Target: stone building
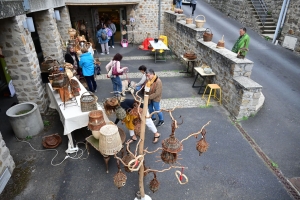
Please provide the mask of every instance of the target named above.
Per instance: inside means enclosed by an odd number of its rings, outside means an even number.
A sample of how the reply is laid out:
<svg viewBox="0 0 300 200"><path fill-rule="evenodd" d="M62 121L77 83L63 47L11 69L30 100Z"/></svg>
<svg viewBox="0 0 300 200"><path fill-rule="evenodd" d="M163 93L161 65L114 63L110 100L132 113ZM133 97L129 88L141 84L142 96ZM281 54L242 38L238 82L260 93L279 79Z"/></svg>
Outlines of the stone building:
<svg viewBox="0 0 300 200"><path fill-rule="evenodd" d="M222 0L224 1L216 0L204 0L230 17L235 19L247 27L249 27L263 35L264 28L260 24L257 16L253 8L253 5L250 0L238 0L240 1L232 0ZM278 41L282 45L286 36L292 38L297 41L293 50L299 54L300 52L300 19L299 21L300 10L299 6L300 4L300 0L290 0L289 3L283 25L279 30L277 37ZM274 21L273 25L273 31L270 37L273 37L283 4L284 0L264 0L267 10L267 13L270 19Z"/></svg>
<svg viewBox="0 0 300 200"><path fill-rule="evenodd" d="M3 52L5 62L1 62L0 75L0 85L11 79L19 102L33 102L37 104L41 113L47 110L49 103L45 87L41 77L40 64L46 59L55 59L62 63L64 59L63 55L66 43L69 39L68 28L73 27L79 31L82 24L86 27L88 39L94 43L98 40L95 38L96 28L102 18L111 20L117 25L116 42L120 42L124 38L139 45L150 33L150 37L157 37L161 34L167 34L170 48L179 56L186 49L194 50L201 57L207 57L208 64L216 67L212 70L217 72L219 76L215 81L222 87L225 93L222 101L231 114L237 118L247 117L256 112L262 104L258 102L263 102L262 87L250 79L253 64L250 60L237 61L232 52L220 52L214 49L216 44L204 43L197 39L202 36L204 30L197 30L184 24L185 16L176 14L170 11L172 7L172 1L168 0L83 0L38 0L34 1L26 0L2 0L0 4L0 22L1 26L0 33L0 46ZM0 140L0 157L8 159L8 162L0 161L0 174L8 167L11 173L14 168L14 164L4 144L4 140ZM297 35L300 30L294 30ZM178 37L182 37L179 41Z"/></svg>

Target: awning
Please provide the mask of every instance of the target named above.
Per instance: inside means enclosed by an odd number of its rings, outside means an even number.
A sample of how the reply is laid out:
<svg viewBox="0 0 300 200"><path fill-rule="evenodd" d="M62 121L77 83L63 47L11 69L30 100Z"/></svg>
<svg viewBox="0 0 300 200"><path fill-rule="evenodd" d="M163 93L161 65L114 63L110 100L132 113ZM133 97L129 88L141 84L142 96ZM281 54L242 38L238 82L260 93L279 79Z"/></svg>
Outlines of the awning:
<svg viewBox="0 0 300 200"><path fill-rule="evenodd" d="M98 5L126 5L139 4L140 2L140 0L100 0L102 1L96 0L83 1L81 0L66 0L65 3L67 5L83 5L87 6Z"/></svg>

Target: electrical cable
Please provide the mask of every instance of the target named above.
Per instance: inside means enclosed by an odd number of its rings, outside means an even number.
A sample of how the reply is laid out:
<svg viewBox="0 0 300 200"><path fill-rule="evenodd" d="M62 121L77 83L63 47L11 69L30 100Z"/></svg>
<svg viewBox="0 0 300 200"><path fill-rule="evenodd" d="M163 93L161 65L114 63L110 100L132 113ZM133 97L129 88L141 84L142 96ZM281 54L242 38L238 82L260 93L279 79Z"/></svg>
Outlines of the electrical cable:
<svg viewBox="0 0 300 200"><path fill-rule="evenodd" d="M36 149L32 146L30 142L22 140L21 140L16 137L16 138L19 142L23 142L28 144L33 150L38 152L47 151L56 151L56 153L54 157L52 158L51 163L52 166L58 166L62 164L67 158L75 159L79 159L84 160L88 158L89 157L89 151L87 151L87 146L86 146L85 150L81 150L79 147L77 153L76 151L74 156L71 156L68 152L67 154L63 160L59 163L57 164L53 164L54 159L56 158L58 154L58 150L56 149L44 149L42 150ZM83 158L81 158L84 154L84 153L86 150L88 153L87 157ZM76 145L77 147L77 144L82 143L86 145L84 142L80 142L76 143ZM77 154L80 149L81 153L77 156Z"/></svg>

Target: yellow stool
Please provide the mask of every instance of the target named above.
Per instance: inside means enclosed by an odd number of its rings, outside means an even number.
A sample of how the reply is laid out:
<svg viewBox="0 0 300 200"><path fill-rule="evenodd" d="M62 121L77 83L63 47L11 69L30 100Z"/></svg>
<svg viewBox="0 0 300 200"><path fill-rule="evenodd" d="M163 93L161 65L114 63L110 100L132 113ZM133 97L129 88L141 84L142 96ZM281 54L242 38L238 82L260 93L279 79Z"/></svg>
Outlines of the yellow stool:
<svg viewBox="0 0 300 200"><path fill-rule="evenodd" d="M202 96L202 100L203 98L204 100L205 96L208 96L206 106L208 106L210 101L211 96L218 100L217 103L218 101L221 105L221 88L217 85L219 84L208 84L206 87ZM206 95L206 91L209 87L210 89L209 95ZM217 90L219 90L219 97L218 99L216 92L217 94Z"/></svg>

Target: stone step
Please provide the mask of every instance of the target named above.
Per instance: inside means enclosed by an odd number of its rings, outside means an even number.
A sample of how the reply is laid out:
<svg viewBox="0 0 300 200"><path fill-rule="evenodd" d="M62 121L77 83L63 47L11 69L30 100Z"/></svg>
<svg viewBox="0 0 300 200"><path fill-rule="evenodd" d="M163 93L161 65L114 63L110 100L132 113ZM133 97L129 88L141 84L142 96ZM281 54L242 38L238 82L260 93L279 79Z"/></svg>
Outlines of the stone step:
<svg viewBox="0 0 300 200"><path fill-rule="evenodd" d="M273 39L274 35L275 34L261 34L265 37L268 37L272 39Z"/></svg>
<svg viewBox="0 0 300 200"><path fill-rule="evenodd" d="M258 27L262 30L276 30L276 26L260 26Z"/></svg>
<svg viewBox="0 0 300 200"><path fill-rule="evenodd" d="M274 34L275 32L275 30L263 30L262 33L265 34Z"/></svg>

